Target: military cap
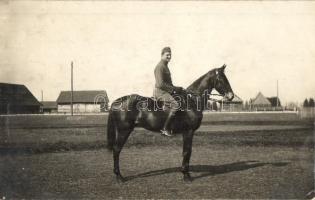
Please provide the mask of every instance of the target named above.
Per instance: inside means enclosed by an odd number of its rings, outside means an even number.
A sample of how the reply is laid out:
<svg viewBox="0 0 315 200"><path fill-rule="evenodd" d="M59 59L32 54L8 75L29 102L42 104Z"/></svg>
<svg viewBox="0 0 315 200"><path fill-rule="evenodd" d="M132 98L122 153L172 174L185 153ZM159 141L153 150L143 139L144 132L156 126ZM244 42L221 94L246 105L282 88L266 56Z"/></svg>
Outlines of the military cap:
<svg viewBox="0 0 315 200"><path fill-rule="evenodd" d="M164 47L161 52L161 56L162 55L167 52L170 52L171 54L171 48L169 47Z"/></svg>

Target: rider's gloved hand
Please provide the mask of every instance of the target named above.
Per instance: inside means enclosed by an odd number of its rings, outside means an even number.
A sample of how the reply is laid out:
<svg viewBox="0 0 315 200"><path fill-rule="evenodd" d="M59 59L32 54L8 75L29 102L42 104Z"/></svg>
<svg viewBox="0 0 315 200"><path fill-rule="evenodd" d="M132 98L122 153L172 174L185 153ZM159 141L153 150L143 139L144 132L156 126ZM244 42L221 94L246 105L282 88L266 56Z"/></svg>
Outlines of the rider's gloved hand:
<svg viewBox="0 0 315 200"><path fill-rule="evenodd" d="M175 87L174 92L174 93L178 93L177 94L182 92L184 89L181 87Z"/></svg>

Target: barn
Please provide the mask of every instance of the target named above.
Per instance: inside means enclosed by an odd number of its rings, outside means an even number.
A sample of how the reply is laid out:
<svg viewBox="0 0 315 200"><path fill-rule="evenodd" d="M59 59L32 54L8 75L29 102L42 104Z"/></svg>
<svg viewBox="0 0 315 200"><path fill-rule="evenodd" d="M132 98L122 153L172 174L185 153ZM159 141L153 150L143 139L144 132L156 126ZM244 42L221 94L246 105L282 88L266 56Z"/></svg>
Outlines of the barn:
<svg viewBox="0 0 315 200"><path fill-rule="evenodd" d="M217 100L218 101L214 101L213 99L208 100L207 105L207 110L214 111L219 111L217 110L224 111L228 111L235 112L242 111L243 107L243 101L239 96L235 95L234 94L234 98L230 101L222 101L224 102ZM223 104L223 108L222 106Z"/></svg>
<svg viewBox="0 0 315 200"><path fill-rule="evenodd" d="M268 100L260 91L254 99L250 99L250 109L253 110L270 110L272 105L271 104L269 100Z"/></svg>
<svg viewBox="0 0 315 200"><path fill-rule="evenodd" d="M277 97L269 97L267 98L270 102L272 107L281 107L281 103L279 98Z"/></svg>
<svg viewBox="0 0 315 200"><path fill-rule="evenodd" d="M25 85L16 84L4 83L0 83L0 114L32 114L39 113L40 111L41 104L28 89Z"/></svg>
<svg viewBox="0 0 315 200"><path fill-rule="evenodd" d="M76 113L93 113L104 112L108 110L108 106L109 100L107 94L105 90L86 90L84 91L73 91L73 112ZM67 113L71 112L71 91L61 91L58 98L57 99L57 109L59 113Z"/></svg>
<svg viewBox="0 0 315 200"><path fill-rule="evenodd" d="M57 113L57 102L55 101L43 101L42 104L42 112L45 113Z"/></svg>
<svg viewBox="0 0 315 200"><path fill-rule="evenodd" d="M220 109L223 111L229 111L234 112L238 111L236 112L242 111L243 107L243 101L240 97L235 94L233 99L231 101L221 102L220 103Z"/></svg>

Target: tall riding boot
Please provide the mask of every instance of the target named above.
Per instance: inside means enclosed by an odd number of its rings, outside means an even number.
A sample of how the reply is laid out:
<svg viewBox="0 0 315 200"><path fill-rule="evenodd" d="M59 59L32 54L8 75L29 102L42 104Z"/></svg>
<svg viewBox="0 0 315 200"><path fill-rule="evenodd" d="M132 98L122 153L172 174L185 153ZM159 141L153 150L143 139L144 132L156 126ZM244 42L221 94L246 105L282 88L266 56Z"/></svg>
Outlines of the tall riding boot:
<svg viewBox="0 0 315 200"><path fill-rule="evenodd" d="M171 110L168 115L164 124L164 126L162 130L161 131L162 135L171 136L173 136L171 132L170 126L174 118L176 111L173 111Z"/></svg>

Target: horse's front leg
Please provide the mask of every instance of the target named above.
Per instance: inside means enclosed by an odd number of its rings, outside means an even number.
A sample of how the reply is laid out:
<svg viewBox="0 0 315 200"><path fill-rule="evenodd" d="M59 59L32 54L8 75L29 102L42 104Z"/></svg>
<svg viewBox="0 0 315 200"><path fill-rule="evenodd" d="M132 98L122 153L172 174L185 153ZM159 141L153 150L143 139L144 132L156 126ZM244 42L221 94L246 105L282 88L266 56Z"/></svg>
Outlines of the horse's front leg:
<svg viewBox="0 0 315 200"><path fill-rule="evenodd" d="M191 155L192 149L192 143L194 131L191 130L184 133L183 134L183 157L182 168L182 172L184 176L184 181L191 182L192 180L192 179L189 172L189 163Z"/></svg>

